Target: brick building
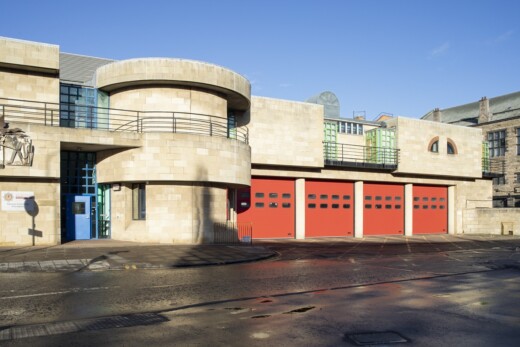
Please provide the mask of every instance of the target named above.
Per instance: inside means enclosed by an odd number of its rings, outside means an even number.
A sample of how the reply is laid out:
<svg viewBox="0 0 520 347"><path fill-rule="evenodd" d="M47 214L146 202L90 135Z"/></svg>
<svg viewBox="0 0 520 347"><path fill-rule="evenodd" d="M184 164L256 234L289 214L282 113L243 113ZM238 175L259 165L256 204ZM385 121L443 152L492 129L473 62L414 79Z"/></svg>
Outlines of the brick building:
<svg viewBox="0 0 520 347"><path fill-rule="evenodd" d="M483 157L488 170L493 173L493 207L520 207L520 92L517 92L488 99L484 97L479 101L441 110L434 110L425 115L421 119L439 121L444 123L462 125L482 129L484 149Z"/></svg>

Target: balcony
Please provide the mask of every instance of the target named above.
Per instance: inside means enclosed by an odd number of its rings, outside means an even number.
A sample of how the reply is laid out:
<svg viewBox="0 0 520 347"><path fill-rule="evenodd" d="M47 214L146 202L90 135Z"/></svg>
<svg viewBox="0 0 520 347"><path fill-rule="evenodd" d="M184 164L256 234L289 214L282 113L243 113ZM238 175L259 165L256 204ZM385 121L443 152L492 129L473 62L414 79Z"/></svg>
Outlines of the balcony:
<svg viewBox="0 0 520 347"><path fill-rule="evenodd" d="M399 160L399 149L379 147L344 144L329 142L323 142L325 166L334 167L343 167L369 169L374 169L384 171L394 171L397 169Z"/></svg>
<svg viewBox="0 0 520 347"><path fill-rule="evenodd" d="M203 114L168 111L137 111L71 104L46 103L23 100L0 98L0 118L3 118L5 123L16 122L36 124L59 127L96 129L114 132L135 132L139 133L156 132L166 132L230 138L241 142L248 143L248 130L246 126L238 128L230 125L227 118Z"/></svg>
<svg viewBox="0 0 520 347"><path fill-rule="evenodd" d="M482 178L496 178L501 177L505 175L505 171L506 166L504 158L482 158Z"/></svg>

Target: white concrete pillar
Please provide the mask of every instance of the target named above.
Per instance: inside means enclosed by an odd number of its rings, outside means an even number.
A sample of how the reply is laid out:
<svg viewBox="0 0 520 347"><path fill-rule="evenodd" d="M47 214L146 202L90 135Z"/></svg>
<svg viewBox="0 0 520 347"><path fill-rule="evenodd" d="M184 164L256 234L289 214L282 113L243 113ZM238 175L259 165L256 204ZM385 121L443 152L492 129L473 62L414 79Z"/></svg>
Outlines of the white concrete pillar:
<svg viewBox="0 0 520 347"><path fill-rule="evenodd" d="M305 239L305 183L305 179L296 179L295 186L295 239Z"/></svg>
<svg viewBox="0 0 520 347"><path fill-rule="evenodd" d="M363 215L364 208L363 204L364 200L363 191L363 181L359 181L354 183L354 238L363 238L363 226L364 228Z"/></svg>
<svg viewBox="0 0 520 347"><path fill-rule="evenodd" d="M456 234L455 221L455 186L449 186L448 189L447 205L448 211L448 234Z"/></svg>
<svg viewBox="0 0 520 347"><path fill-rule="evenodd" d="M405 225L404 236L413 236L413 184L405 184L404 201L404 211Z"/></svg>

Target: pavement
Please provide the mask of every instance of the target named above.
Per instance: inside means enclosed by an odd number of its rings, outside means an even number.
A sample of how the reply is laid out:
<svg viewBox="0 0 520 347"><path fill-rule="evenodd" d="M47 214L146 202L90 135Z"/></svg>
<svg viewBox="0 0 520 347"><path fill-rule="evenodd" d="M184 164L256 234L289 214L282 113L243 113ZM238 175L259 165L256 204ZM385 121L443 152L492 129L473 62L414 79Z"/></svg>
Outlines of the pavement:
<svg viewBox="0 0 520 347"><path fill-rule="evenodd" d="M159 269L195 266L221 265L257 261L275 256L277 253L264 247L248 246L204 245L172 245L148 244L110 240L78 240L60 245L46 246L34 246L0 247L0 272L40 272L126 270L133 269Z"/></svg>
<svg viewBox="0 0 520 347"><path fill-rule="evenodd" d="M501 235L444 235L390 236L380 236L360 238L326 238L299 240L292 239L255 241L252 246L240 245L233 246L223 245L171 245L139 243L113 240L78 240L60 245L46 246L22 246L0 247L0 272L57 272L150 269L162 269L195 266L222 265L258 261L275 257L281 260L289 260L315 258L341 258L347 255L374 256L430 252L441 252L474 249L483 249L507 247L520 252L520 237ZM314 248L313 253L308 251L309 246Z"/></svg>

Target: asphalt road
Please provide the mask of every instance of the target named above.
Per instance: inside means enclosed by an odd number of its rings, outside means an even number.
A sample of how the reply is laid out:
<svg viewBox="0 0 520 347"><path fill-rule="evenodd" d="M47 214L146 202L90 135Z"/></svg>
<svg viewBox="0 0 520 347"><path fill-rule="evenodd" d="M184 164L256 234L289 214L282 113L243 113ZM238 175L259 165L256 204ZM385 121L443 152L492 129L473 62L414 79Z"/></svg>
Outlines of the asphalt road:
<svg viewBox="0 0 520 347"><path fill-rule="evenodd" d="M294 345L322 346L356 345L351 335L363 338L395 338L400 335L407 345L488 346L492 345L515 346L520 339L520 251L515 242L447 245L406 245L318 243L274 243L264 244L280 252L280 257L256 263L163 270L141 270L59 273L0 273L0 345L27 346L93 345L106 346L157 344L170 345ZM384 332L388 335L361 335L367 332Z"/></svg>

